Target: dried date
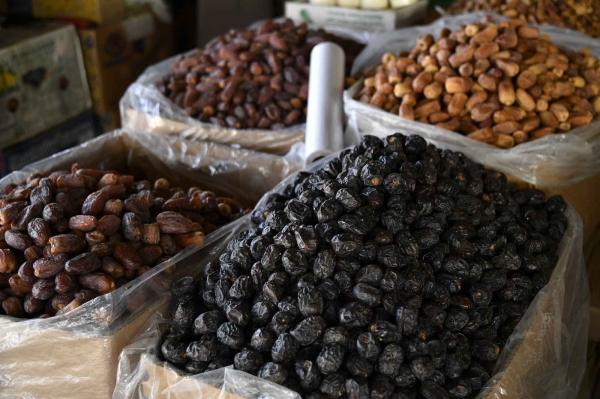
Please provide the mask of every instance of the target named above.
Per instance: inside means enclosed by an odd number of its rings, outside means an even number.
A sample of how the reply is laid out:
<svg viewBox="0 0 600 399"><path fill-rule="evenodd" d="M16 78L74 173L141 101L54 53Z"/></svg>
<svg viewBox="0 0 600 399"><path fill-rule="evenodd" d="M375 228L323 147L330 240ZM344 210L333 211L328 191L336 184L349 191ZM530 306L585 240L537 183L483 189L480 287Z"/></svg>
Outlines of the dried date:
<svg viewBox="0 0 600 399"><path fill-rule="evenodd" d="M12 298L5 313L27 317L60 315L70 311L98 295L107 293L148 271L152 267L168 259L187 246L203 244L204 238L203 225L211 231L243 215L248 211L233 199L218 197L211 192L194 187L186 191L172 186L167 179L161 178L153 184L148 181L135 181L134 176L83 168L76 164L69 171L52 172L47 178L44 174L33 175L21 185L8 185L0 196L0 303L13 296L20 301L21 311ZM168 291L171 281L169 276L152 279L152 289L159 293ZM145 298L142 294L130 307L137 308Z"/></svg>

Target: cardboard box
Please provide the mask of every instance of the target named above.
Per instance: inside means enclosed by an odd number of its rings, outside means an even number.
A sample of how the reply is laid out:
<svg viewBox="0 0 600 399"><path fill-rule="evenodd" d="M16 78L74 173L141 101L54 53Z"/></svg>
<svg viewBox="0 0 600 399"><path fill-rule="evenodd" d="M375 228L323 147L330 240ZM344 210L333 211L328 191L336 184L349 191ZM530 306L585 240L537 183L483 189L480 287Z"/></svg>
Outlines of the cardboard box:
<svg viewBox="0 0 600 399"><path fill-rule="evenodd" d="M101 113L95 113L96 120L100 127L102 132L108 132L116 129L121 127L121 122L119 109L117 104L116 108L108 110L107 112Z"/></svg>
<svg viewBox="0 0 600 399"><path fill-rule="evenodd" d="M410 25L418 22L424 15L427 8L427 0L415 0L413 3L401 8L385 10L371 10L350 8L335 6L326 6L316 5L295 1L289 1L285 3L285 16L290 18L298 23L303 22L320 26L329 26L333 25L342 26L358 30L369 31L392 31L400 27Z"/></svg>
<svg viewBox="0 0 600 399"><path fill-rule="evenodd" d="M588 376L587 376L590 395L586 398L600 398L600 343L596 342L590 342L588 353Z"/></svg>
<svg viewBox="0 0 600 399"><path fill-rule="evenodd" d="M0 149L5 148L28 139L77 115L91 108L91 100L83 63L79 41L74 27L70 25L40 22L31 24L3 29L0 35Z"/></svg>
<svg viewBox="0 0 600 399"><path fill-rule="evenodd" d="M31 139L0 151L0 177L1 177L11 172L22 168L29 164L58 153L62 151L80 144L93 138L101 132L92 112L87 112Z"/></svg>
<svg viewBox="0 0 600 399"><path fill-rule="evenodd" d="M129 85L149 66L173 55L173 38L171 26L160 23L150 13L146 12L118 23L93 29L78 29L83 55L95 113L106 115L117 113L119 108L118 103Z"/></svg>
<svg viewBox="0 0 600 399"><path fill-rule="evenodd" d="M584 251L588 273L590 288L590 340L595 341L600 341L600 227L594 233L590 240L585 244Z"/></svg>
<svg viewBox="0 0 600 399"><path fill-rule="evenodd" d="M203 0L196 0L196 46L201 47L215 37L224 34L231 28L243 28L248 26L257 21L275 17L272 0L254 0L250 1L228 0L209 1Z"/></svg>
<svg viewBox="0 0 600 399"><path fill-rule="evenodd" d="M32 5L30 0L0 0L0 14L6 14L12 17L25 17L31 20L32 16Z"/></svg>
<svg viewBox="0 0 600 399"><path fill-rule="evenodd" d="M123 347L127 346L132 338L154 314L163 302L159 302L141 313L133 315L123 322L118 330L104 335L90 334L82 331L54 328L44 330L31 339L21 343L13 348L2 351L2 363L11 364L10 370L3 369L3 382L10 383L4 386L0 385L0 397L23 397L19 394L24 394L29 398L50 398L54 399L77 398L111 399L115 384L115 377L119 355Z"/></svg>
<svg viewBox="0 0 600 399"><path fill-rule="evenodd" d="M125 0L29 0L32 5L33 17L41 19L76 19L89 21L104 25L118 22L124 18Z"/></svg>

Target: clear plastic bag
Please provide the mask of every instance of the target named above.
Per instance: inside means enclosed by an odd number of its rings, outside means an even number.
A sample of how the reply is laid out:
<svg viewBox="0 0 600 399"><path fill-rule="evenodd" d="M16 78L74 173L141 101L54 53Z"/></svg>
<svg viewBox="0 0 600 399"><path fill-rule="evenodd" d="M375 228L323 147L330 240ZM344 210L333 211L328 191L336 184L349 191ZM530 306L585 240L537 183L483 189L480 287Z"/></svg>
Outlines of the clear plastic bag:
<svg viewBox="0 0 600 399"><path fill-rule="evenodd" d="M501 353L492 377L476 399L533 398L556 399L571 399L577 395L585 374L587 345L589 329L589 290L582 248L583 222L570 205L565 214L568 220L568 228L560 243L557 255L559 259L549 282L535 297ZM161 330L156 324L144 332L140 340L123 350L120 359L117 386L113 399L148 399L179 398L174 392L192 392L198 381L205 382L203 375L189 376L158 359L157 354ZM223 251L227 241L251 225L246 219L240 221L213 251L215 257ZM315 172L336 155L332 155L310 165L304 171ZM271 192L281 193L286 186L294 181L295 173L277 185ZM245 384L241 383L229 388L243 393ZM256 207L266 206L266 194ZM192 275L196 276L201 267L197 267Z"/></svg>
<svg viewBox="0 0 600 399"><path fill-rule="evenodd" d="M191 140L201 140L242 147L259 151L277 154L286 154L293 144L304 141L305 124L297 125L279 131L255 129L239 129L225 128L215 125L201 122L189 116L184 110L167 98L154 86L168 75L173 64L181 55L177 55L150 67L130 86L120 101L121 122L124 127L164 134L176 134ZM325 30L341 37L350 38L361 43L367 43L370 34L351 30L339 27L329 27Z"/></svg>
<svg viewBox="0 0 600 399"><path fill-rule="evenodd" d="M21 320L0 315L0 398L61 398L110 398L114 387L118 356L122 349L161 305L163 293L168 291L171 281L182 270L197 264L199 247L190 247L117 290L93 300L65 315L46 319ZM67 168L75 161L84 167L139 171L150 179L165 177L181 187L198 186L240 199L249 205L255 203L266 192L300 166L277 156L208 143L196 143L176 138L138 132L115 131L31 165L0 180L0 187L25 180L30 173ZM206 236L205 245L209 246L228 231L226 226Z"/></svg>
<svg viewBox="0 0 600 399"><path fill-rule="evenodd" d="M519 179L542 187L553 188L567 187L583 181L600 172L600 158L597 154L600 150L600 121L596 120L589 125L576 128L565 134L553 134L537 140L521 144L509 149L501 149L434 126L405 119L370 105L352 99L362 86L362 81L344 93L345 111L350 123L360 132L376 132L381 137L397 131L417 134L446 148L462 152L473 159L499 171L511 174ZM381 62L381 56L387 52L395 53L412 49L418 37L429 33L437 36L442 26L454 30L465 24L478 21L485 16L492 16L499 21L502 17L488 13L472 13L463 15L443 18L427 26L406 28L393 32L385 33L375 36L355 61L353 72L365 70L367 67ZM588 47L596 57L600 57L600 41L571 30L545 25L539 25L541 32L549 35L552 41L568 49L577 50Z"/></svg>

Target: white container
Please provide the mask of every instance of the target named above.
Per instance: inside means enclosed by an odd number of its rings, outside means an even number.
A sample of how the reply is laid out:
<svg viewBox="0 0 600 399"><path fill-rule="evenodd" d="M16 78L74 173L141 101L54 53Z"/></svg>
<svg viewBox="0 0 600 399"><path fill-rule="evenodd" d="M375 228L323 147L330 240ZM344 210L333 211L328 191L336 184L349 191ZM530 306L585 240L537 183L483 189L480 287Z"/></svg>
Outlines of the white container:
<svg viewBox="0 0 600 399"><path fill-rule="evenodd" d="M403 7L393 9L389 8L383 9L359 9L351 7L331 6L325 6L310 4L305 2L293 1L287 1L285 4L285 16L297 23L305 22L320 27L326 27L339 26L361 31L372 32L392 31L404 26L408 26L419 22L425 14L428 2L427 0L405 0L414 2Z"/></svg>
<svg viewBox="0 0 600 399"><path fill-rule="evenodd" d="M361 0L361 8L366 9L385 9L389 8L389 1L387 0Z"/></svg>
<svg viewBox="0 0 600 399"><path fill-rule="evenodd" d="M354 8L359 8L360 6L361 0L337 0L337 4L338 6Z"/></svg>
<svg viewBox="0 0 600 399"><path fill-rule="evenodd" d="M307 116L305 146L305 163L309 164L318 159L335 152L342 150L344 146L343 131L343 101L345 56L341 47L334 43L327 42L316 45L311 54L309 92L308 109Z"/></svg>
<svg viewBox="0 0 600 399"><path fill-rule="evenodd" d="M316 5L331 6L335 6L336 4L336 0L310 0L310 3Z"/></svg>
<svg viewBox="0 0 600 399"><path fill-rule="evenodd" d="M390 0L390 4L391 8L399 8L407 6L415 3L418 0Z"/></svg>

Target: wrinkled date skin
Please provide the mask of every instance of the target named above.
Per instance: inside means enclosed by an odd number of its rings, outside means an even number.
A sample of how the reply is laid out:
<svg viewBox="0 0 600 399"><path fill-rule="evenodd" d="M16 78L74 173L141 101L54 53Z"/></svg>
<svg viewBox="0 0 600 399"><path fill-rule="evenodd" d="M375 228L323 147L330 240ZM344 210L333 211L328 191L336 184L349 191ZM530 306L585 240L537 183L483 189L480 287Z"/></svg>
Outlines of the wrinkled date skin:
<svg viewBox="0 0 600 399"><path fill-rule="evenodd" d="M346 53L346 70L349 71L355 58L364 46L350 39L346 39L318 30L308 29L305 23L297 26L289 19L280 23L268 20L255 30L239 31L233 30L210 41L205 47L182 57L174 63L168 76L158 83L158 88L163 94L182 108L191 116L201 121L224 127L239 129L280 129L306 122L310 54L313 47L321 42L330 41L339 44Z"/></svg>
<svg viewBox="0 0 600 399"><path fill-rule="evenodd" d="M396 55L389 53L383 55L382 62L365 72L364 86L355 97L358 101L372 105L405 118L428 124L506 149L556 133L564 133L592 122L600 109L600 61L588 50L575 51L560 48L533 26L528 26L518 19L499 23L487 22L470 24L453 31L443 28L437 41L429 34L420 37L411 51Z"/></svg>
<svg viewBox="0 0 600 399"><path fill-rule="evenodd" d="M20 185L9 185L0 191L0 314L21 318L49 317L67 313L99 295L107 294L124 285L187 247L202 245L206 234L246 214L250 211L232 198L222 197L196 187L186 190L171 186L167 179L160 178L155 181L135 180L134 176L116 172L82 168L75 163L70 170L32 175ZM168 291L172 279L156 277L151 282L151 289L157 292ZM143 296L137 296L137 301L143 301ZM130 309L140 306L132 303Z"/></svg>
<svg viewBox="0 0 600 399"><path fill-rule="evenodd" d="M253 226L232 239L217 259L205 265L198 278L186 277L174 282L170 289L173 300L171 326L160 347L163 358L175 366L196 373L228 365L292 389L307 398L474 398L490 378L504 345L538 291L547 283L557 261L556 250L567 227L566 202L559 196L547 198L541 190L520 191L507 184L506 175L488 170L456 152L438 150L420 137L397 133L383 140L367 135L358 146L342 153L314 173L299 172L293 183L267 198L266 205L252 213Z"/></svg>
<svg viewBox="0 0 600 399"><path fill-rule="evenodd" d="M592 0L571 0L567 1L545 0L533 2L527 2L504 0L491 2L484 0L457 0L446 10L450 14L461 14L476 11L492 11L512 19L518 19L531 24L545 24L563 27L579 31L591 37L600 37L600 30L596 17L600 11L600 5Z"/></svg>

